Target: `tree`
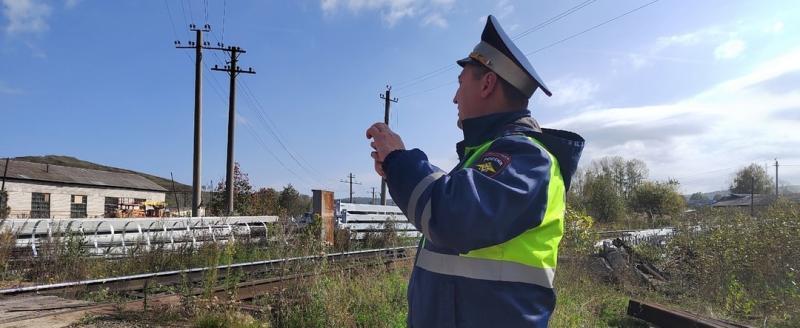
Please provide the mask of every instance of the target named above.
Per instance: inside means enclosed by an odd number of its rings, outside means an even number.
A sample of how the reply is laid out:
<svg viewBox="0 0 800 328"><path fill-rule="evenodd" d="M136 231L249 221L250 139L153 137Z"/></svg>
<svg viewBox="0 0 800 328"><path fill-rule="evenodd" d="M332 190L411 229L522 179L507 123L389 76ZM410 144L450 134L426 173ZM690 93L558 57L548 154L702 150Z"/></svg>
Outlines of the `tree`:
<svg viewBox="0 0 800 328"><path fill-rule="evenodd" d="M679 195L678 188L679 184L674 181L660 182L646 181L637 186L632 192L629 202L631 209L640 213L646 213L652 219L657 216L672 216L680 214L685 208L686 205L683 196Z"/></svg>
<svg viewBox="0 0 800 328"><path fill-rule="evenodd" d="M251 215L251 197L253 188L246 173L242 172L237 161L234 167L234 198L233 215ZM217 216L226 215L225 211L226 203L226 183L223 179L217 185L212 193L212 198L208 207L210 213Z"/></svg>
<svg viewBox="0 0 800 328"><path fill-rule="evenodd" d="M252 195L252 202L251 215L280 215L279 194L274 188L261 188Z"/></svg>
<svg viewBox="0 0 800 328"><path fill-rule="evenodd" d="M619 156L605 157L598 160L593 160L590 168L586 173L605 176L610 178L618 194L626 200L634 188L648 178L649 170L644 162L638 159L627 160Z"/></svg>
<svg viewBox="0 0 800 328"><path fill-rule="evenodd" d="M618 191L616 184L611 175L594 175L588 172L584 182L582 198L585 207L589 215L601 221L608 222L612 222L622 218L625 214L625 207L624 200Z"/></svg>
<svg viewBox="0 0 800 328"><path fill-rule="evenodd" d="M7 218L9 213L10 213L10 207L7 206L7 199L8 195L6 191L4 190L0 192L0 219L5 219Z"/></svg>
<svg viewBox="0 0 800 328"><path fill-rule="evenodd" d="M754 163L741 169L736 172L729 188L732 193L745 194L753 193L756 194L764 194L774 192L774 185L771 178L763 167L762 167Z"/></svg>
<svg viewBox="0 0 800 328"><path fill-rule="evenodd" d="M690 195L689 200L696 201L708 201L709 199L706 195L701 192L697 192Z"/></svg>
<svg viewBox="0 0 800 328"><path fill-rule="evenodd" d="M281 208L285 209L287 215L294 217L298 217L307 211L310 207L310 199L306 196L301 195L290 183L281 191L278 199L278 203Z"/></svg>

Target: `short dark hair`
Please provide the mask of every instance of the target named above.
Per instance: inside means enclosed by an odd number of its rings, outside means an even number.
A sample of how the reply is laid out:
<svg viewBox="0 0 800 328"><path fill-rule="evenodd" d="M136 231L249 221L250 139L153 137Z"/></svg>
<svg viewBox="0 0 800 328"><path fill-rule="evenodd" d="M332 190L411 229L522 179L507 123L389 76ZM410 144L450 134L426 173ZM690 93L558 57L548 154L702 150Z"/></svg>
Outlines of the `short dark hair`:
<svg viewBox="0 0 800 328"><path fill-rule="evenodd" d="M519 90L504 79L495 73L497 75L499 83L507 100L510 104L523 107L527 107L529 99ZM472 74L474 79L479 79L486 74L493 71L486 66L475 63L476 64L468 64L475 68Z"/></svg>

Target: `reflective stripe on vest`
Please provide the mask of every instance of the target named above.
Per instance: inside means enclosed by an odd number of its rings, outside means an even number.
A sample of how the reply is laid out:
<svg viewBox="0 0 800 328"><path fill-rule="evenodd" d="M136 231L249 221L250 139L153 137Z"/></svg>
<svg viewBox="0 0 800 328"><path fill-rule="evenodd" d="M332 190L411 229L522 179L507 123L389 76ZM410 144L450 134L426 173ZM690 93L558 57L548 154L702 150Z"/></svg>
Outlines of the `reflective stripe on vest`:
<svg viewBox="0 0 800 328"><path fill-rule="evenodd" d="M565 210L565 187L557 160L538 140L528 137L529 140L548 154L550 161L550 177L547 188L547 204L544 216L540 224L503 243L471 251L466 254L454 255L438 253L422 248L418 256L417 266L430 271L444 274L484 280L522 282L551 288L557 260L558 245L563 234L563 221ZM464 163L463 168L468 168L491 146L493 140L467 150L472 153Z"/></svg>

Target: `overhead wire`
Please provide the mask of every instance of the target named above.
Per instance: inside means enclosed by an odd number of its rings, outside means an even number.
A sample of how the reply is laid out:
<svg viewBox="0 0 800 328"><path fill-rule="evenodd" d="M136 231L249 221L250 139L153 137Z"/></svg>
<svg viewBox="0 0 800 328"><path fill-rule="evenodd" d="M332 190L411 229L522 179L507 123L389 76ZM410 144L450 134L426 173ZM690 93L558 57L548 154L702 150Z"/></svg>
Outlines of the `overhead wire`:
<svg viewBox="0 0 800 328"><path fill-rule="evenodd" d="M189 7L189 14L192 21L193 23L194 21L194 15L191 3L192 0L186 0L187 4Z"/></svg>
<svg viewBox="0 0 800 328"><path fill-rule="evenodd" d="M318 176L319 173L308 164L305 160L301 159L298 155L291 151L277 131L277 126L267 115L265 110L246 83L240 81L239 84L245 91L246 98L250 101L252 111L256 113L262 124L266 129L275 139L282 148L298 166L311 175ZM269 126L271 122L273 126Z"/></svg>
<svg viewBox="0 0 800 328"><path fill-rule="evenodd" d="M589 32L628 15L645 8L659 1L660 0L654 0L652 1L621 14L588 28L564 38L525 54L527 56L540 52L572 39ZM432 91L448 85L457 83L456 81L452 81L428 89L403 96L405 98L414 96ZM577 7L583 8L595 1L593 0L588 0L569 10L571 10ZM557 19L549 23L557 21ZM536 28L538 25L530 29ZM578 10L573 10L572 13ZM564 16L560 18L566 17Z"/></svg>
<svg viewBox="0 0 800 328"><path fill-rule="evenodd" d="M223 0L223 7L222 24L221 43L224 43L225 27L226 10L227 6L227 0Z"/></svg>
<svg viewBox="0 0 800 328"><path fill-rule="evenodd" d="M185 9L184 0L181 0L180 2L184 20L186 26L189 26L191 20L189 20Z"/></svg>
<svg viewBox="0 0 800 328"><path fill-rule="evenodd" d="M280 166L299 179L304 180L313 184L318 183L310 180L294 171L275 154L258 135L249 124L243 124L248 128L248 132L256 139L257 143L278 162ZM220 83L214 75L203 74L203 76L205 81L212 86L212 89L219 98L222 103L226 103ZM174 36L177 38L177 31L174 26L174 22L168 4L167 0L165 0L166 9L168 14L173 31ZM189 54L186 54L188 62L194 65L194 62ZM205 62L202 62L206 70L210 70L210 66ZM218 60L221 60L215 52L214 53Z"/></svg>
<svg viewBox="0 0 800 328"><path fill-rule="evenodd" d="M517 36L513 37L513 40L518 40L532 33L542 29L574 13L595 2L597 0L585 0L585 1L562 12L518 34ZM450 64L434 70L430 72L419 76L412 79L396 85L394 89L403 89L420 83L433 77L458 67L456 64Z"/></svg>
<svg viewBox="0 0 800 328"><path fill-rule="evenodd" d="M645 8L659 1L660 0L654 0L643 5L633 9L586 29L562 39L559 40L548 45L524 54L528 56L542 51L567 41L596 29L614 21L621 18Z"/></svg>
<svg viewBox="0 0 800 328"><path fill-rule="evenodd" d="M300 168L306 171L309 175L314 176L317 183L319 183L321 175L308 161L304 160L300 155L293 152L289 148L281 135L277 126L267 113L265 108L254 94L245 81L237 80L237 84L244 90L245 99L249 102L250 108L254 113L263 127L271 134L280 146ZM213 54L220 62L228 62L219 57L215 51ZM211 37L216 39L216 35L212 32Z"/></svg>
<svg viewBox="0 0 800 328"><path fill-rule="evenodd" d="M534 32L538 31L551 24L578 11L583 8L595 2L597 0L587 0L553 17L524 31L519 33L517 36L513 37L514 41L518 40Z"/></svg>
<svg viewBox="0 0 800 328"><path fill-rule="evenodd" d="M208 0L204 0L204 10L205 16L204 23L207 24L208 24Z"/></svg>

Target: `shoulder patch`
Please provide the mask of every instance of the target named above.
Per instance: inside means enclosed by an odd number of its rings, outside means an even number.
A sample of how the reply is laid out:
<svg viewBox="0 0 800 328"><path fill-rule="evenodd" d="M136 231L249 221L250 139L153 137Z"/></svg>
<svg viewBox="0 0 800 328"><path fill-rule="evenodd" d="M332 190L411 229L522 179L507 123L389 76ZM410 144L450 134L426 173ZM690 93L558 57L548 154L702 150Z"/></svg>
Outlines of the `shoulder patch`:
<svg viewBox="0 0 800 328"><path fill-rule="evenodd" d="M504 169L511 161L511 156L507 154L500 153L494 152L486 152L473 164L473 168L477 170L490 177L492 177L496 175Z"/></svg>

